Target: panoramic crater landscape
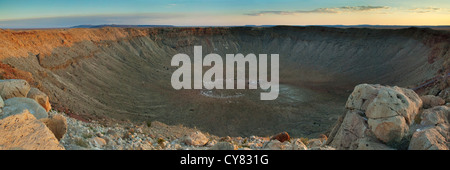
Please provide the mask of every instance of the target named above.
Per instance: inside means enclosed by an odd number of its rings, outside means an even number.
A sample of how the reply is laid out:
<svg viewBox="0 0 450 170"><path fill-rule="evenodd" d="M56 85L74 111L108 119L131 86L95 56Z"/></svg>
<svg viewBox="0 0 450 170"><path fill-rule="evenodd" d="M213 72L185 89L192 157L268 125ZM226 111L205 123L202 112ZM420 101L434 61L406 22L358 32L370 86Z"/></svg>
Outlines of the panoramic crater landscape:
<svg viewBox="0 0 450 170"><path fill-rule="evenodd" d="M362 4L357 6L321 7L299 10L246 10L240 14L243 20L226 15L209 20L219 14L200 16L186 12L187 16L180 17L178 13L145 13L121 15L71 15L35 18L15 18L7 15L0 21L0 149L10 150L19 149L81 150L88 149L113 150L338 150L450 150L450 128L450 27L441 24L429 25L426 19L419 18L414 22L395 25L375 19L381 15L397 16L395 12L429 16L433 13L439 13L433 21L445 21L446 8L406 8ZM278 78L279 83L269 89L261 88L260 79L252 81L248 70L256 66L247 61L244 79L238 76L218 78L214 77L218 81L245 82L245 89L174 88L171 77L182 65L174 66L173 58L178 54L185 54L195 62L194 47L201 47L202 58L209 54L216 54L224 59L227 54L255 55L260 65L259 54L279 55L279 67L275 67L268 57L268 79ZM304 15L317 17L318 24L284 24L279 19L285 17L297 22L299 18L309 21ZM261 93L273 90L279 95L275 100L261 100ZM338 23L361 23L359 18L371 18L363 21L372 25L328 25ZM161 5L169 11L182 5L175 4ZM154 25L138 25L146 18L151 18ZM202 67L202 75L219 63ZM278 69L278 75L272 74L271 67ZM248 89L255 84L259 85L257 89ZM358 19L354 22L348 22L350 17ZM14 3L0 3L6 7ZM235 21L237 26L224 21ZM248 24L255 22L260 25L243 25ZM228 24L221 25L218 20ZM195 70L190 77L195 77Z"/></svg>
<svg viewBox="0 0 450 170"><path fill-rule="evenodd" d="M60 111L65 111L68 116L87 121L95 120L103 123L127 120L138 122L158 121L170 125L182 125L200 130L218 136L268 136L285 131L294 137L316 138L321 134L327 134L338 119L345 111L345 104L355 85L363 83L397 86L424 91L437 96L442 89L435 91L419 86L438 76L448 76L449 32L418 28L390 29L308 27L275 26L266 28L260 27L214 27L203 28L197 27L175 28L116 28L112 27L39 30L0 30L2 44L1 56L4 73L18 75L48 95L53 108ZM204 54L215 53L220 55L242 53L271 54L280 52L280 77L279 96L276 100L260 101L258 90L174 90L170 84L170 77L176 68L170 65L172 57L178 53L185 53L193 57L193 45L202 45ZM9 69L13 69L13 73L8 73Z"/></svg>

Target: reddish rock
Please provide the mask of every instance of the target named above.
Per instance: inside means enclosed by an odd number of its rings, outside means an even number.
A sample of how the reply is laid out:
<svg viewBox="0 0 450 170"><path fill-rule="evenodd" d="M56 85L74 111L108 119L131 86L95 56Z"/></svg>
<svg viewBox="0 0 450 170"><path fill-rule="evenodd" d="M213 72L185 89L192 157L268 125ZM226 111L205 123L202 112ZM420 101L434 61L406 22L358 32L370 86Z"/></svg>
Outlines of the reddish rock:
<svg viewBox="0 0 450 170"><path fill-rule="evenodd" d="M288 133L287 132L284 132L280 133L272 137L271 140L275 140L275 139L281 142L288 141L290 141L290 137Z"/></svg>

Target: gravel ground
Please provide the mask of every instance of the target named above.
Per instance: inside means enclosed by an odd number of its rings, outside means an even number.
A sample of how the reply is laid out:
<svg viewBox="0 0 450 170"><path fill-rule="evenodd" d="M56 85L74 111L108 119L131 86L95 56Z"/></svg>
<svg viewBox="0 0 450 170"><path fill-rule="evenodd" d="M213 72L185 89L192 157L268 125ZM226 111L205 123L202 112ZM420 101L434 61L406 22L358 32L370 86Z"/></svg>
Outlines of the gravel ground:
<svg viewBox="0 0 450 170"><path fill-rule="evenodd" d="M67 150L205 150L209 149L220 150L259 150L263 149L288 150L303 150L308 148L303 143L310 141L310 145L309 149L333 149L328 147L319 147L324 142L319 139L291 138L290 141L280 142L277 140L273 140L269 137L249 136L251 137L220 137L201 132L195 129L184 127L182 125L176 126L171 126L155 121L143 124L134 124L130 122L122 123L118 123L106 126L95 121L91 122L85 122L69 117L63 113L52 110L49 115L61 114L67 119L68 128L67 132L60 142Z"/></svg>

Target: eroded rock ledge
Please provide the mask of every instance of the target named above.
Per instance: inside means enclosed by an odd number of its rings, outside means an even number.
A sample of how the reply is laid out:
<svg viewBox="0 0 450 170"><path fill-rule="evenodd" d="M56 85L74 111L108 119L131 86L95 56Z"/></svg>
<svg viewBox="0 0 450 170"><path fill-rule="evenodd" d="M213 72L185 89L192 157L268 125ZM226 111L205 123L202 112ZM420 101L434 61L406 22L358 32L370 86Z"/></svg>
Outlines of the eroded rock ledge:
<svg viewBox="0 0 450 170"><path fill-rule="evenodd" d="M27 81L18 79L9 79L7 80L0 80L0 145L0 149L4 149L8 150L15 149L38 150L64 150L64 148L59 142L61 136L65 134L67 129L66 119L58 116L55 117L51 116L49 117L48 112L51 108L49 101L48 96L36 88L32 88Z"/></svg>

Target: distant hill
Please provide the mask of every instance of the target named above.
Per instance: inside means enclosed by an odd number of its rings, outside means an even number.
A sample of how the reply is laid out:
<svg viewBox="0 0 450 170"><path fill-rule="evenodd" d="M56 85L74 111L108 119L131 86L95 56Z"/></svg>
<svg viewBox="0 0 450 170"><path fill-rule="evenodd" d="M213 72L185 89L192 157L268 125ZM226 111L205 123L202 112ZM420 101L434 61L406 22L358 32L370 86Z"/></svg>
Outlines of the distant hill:
<svg viewBox="0 0 450 170"><path fill-rule="evenodd" d="M421 28L428 28L442 30L450 30L450 25L436 26L420 26L394 25L285 25L288 26L298 26L302 27L309 26L332 27L339 28L364 28L385 29L399 29L412 27ZM282 25L242 25L220 26L185 26L163 25L125 25L107 24L103 24L101 25L81 25L70 27L71 28L92 28L113 27L127 28L148 27L267 27L284 26Z"/></svg>
<svg viewBox="0 0 450 170"><path fill-rule="evenodd" d="M110 27L114 27L127 28L146 27L175 27L172 25L123 25L109 24L105 24L103 25L81 25L70 27L73 28L95 28Z"/></svg>
<svg viewBox="0 0 450 170"><path fill-rule="evenodd" d="M425 26L417 25L318 25L316 26L331 27L343 27L360 28L407 28L411 27L424 28L446 28L450 27L450 25L435 26L431 26L423 25ZM312 26L314 25L309 25Z"/></svg>

